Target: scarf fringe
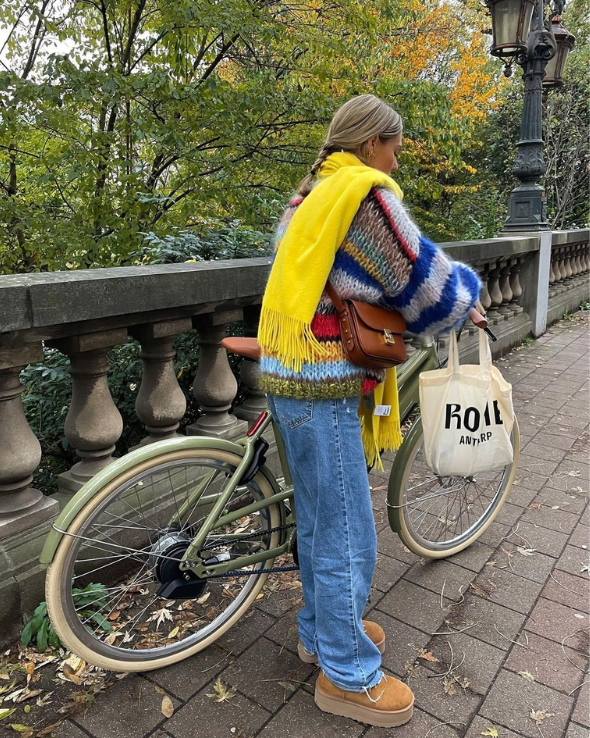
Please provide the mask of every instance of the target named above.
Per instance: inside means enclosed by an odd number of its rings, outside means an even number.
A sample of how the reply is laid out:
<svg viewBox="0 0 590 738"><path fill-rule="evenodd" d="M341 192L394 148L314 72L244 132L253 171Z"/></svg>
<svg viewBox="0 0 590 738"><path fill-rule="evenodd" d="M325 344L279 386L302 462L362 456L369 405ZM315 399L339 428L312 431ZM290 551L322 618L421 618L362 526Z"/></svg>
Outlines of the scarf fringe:
<svg viewBox="0 0 590 738"><path fill-rule="evenodd" d="M288 367L300 373L303 363L314 363L329 355L329 351L319 343L312 331L310 324L284 314L263 305L260 320L258 334L258 341L260 346L271 354L279 355L282 362Z"/></svg>
<svg viewBox="0 0 590 738"><path fill-rule="evenodd" d="M403 440L399 423L396 419L392 417L380 419L379 432L379 439L374 438L372 426L372 416L368 410L360 415L361 435L366 461L369 466L375 466L382 471L384 471L380 453L381 448L385 452L398 450Z"/></svg>

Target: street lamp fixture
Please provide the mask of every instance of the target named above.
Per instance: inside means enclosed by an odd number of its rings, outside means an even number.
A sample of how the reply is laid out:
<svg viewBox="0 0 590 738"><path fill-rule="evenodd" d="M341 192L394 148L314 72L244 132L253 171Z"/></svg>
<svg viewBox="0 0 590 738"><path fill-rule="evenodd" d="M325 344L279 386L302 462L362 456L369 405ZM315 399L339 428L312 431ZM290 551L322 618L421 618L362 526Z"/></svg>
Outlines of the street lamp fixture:
<svg viewBox="0 0 590 738"><path fill-rule="evenodd" d="M543 79L543 89L547 90L562 86L564 84L562 77L569 51L573 48L575 41L574 35L567 30L561 23L561 16L556 14L551 17L551 31L555 39L557 51L547 64L544 78Z"/></svg>
<svg viewBox="0 0 590 738"><path fill-rule="evenodd" d="M542 115L543 91L562 84L561 77L568 52L573 47L574 36L561 26L560 18L566 0L556 0L551 16L552 24L544 23L545 11L543 0L486 0L492 19L492 29L493 37L491 53L504 60L506 67L505 73L510 76L513 61L522 67L525 92L517 159L512 171L520 182L511 193L508 208L508 216L503 230L507 232L548 230L545 190L538 182L547 169L543 158Z"/></svg>

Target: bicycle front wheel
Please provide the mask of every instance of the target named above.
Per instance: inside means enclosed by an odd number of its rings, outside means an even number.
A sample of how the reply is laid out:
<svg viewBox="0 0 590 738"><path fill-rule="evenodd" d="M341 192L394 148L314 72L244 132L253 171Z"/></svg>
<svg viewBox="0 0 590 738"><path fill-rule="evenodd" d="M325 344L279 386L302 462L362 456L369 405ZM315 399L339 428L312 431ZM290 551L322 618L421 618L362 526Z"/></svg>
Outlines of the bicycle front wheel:
<svg viewBox="0 0 590 738"><path fill-rule="evenodd" d="M467 547L482 535L498 514L512 486L517 468L520 449L520 439L518 425L515 421L511 438L514 452L513 462L498 470L479 473L471 477L442 477L434 475L424 459L422 422L418 419L404 440L407 445L397 469L395 461L391 474L388 508L391 527L397 532L403 542L413 553L426 558L445 558L457 553Z"/></svg>
<svg viewBox="0 0 590 738"><path fill-rule="evenodd" d="M183 576L177 565L240 461L236 454L216 448L197 448L161 453L118 475L93 497L70 524L47 571L46 596L49 615L60 639L71 651L93 665L116 671L144 671L164 667L197 653L221 636L245 613L263 586L268 574L257 575L255 571L272 565L271 558L252 566L244 573L194 582L193 599L166 599L157 594L162 585ZM233 524L215 526L204 543L214 546L211 552L224 562L279 546L281 511L276 503L239 519ZM243 507L273 495L273 486L261 471L248 484L235 487L224 511L236 513Z"/></svg>

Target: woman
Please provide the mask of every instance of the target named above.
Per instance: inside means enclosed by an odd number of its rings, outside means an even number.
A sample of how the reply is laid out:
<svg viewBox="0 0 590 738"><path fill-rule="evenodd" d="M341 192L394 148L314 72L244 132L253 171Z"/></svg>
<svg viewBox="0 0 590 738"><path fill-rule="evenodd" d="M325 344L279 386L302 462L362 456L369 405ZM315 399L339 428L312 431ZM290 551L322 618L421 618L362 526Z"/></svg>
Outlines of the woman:
<svg viewBox="0 0 590 738"><path fill-rule="evenodd" d="M399 446L399 419L394 412L373 424L369 394L380 404L396 372L368 369L351 364L344 356L336 311L324 288L328 277L337 295L400 310L412 333L437 333L461 323L479 296L480 280L468 266L452 262L420 233L401 203L402 192L389 175L398 169L396 158L402 144L402 119L389 105L372 95L361 95L345 103L335 114L316 162L289 204L277 230L275 255L263 302L258 339L262 349L260 382L284 441L293 481L298 528L297 540L304 604L298 618L301 659L322 666L315 687L315 701L321 709L369 724L390 727L408 722L413 711L413 694L405 684L379 670L386 637L379 625L361 619L370 591L376 559L377 545L366 462L379 462L379 449ZM383 423L379 437L370 435L378 423Z"/></svg>

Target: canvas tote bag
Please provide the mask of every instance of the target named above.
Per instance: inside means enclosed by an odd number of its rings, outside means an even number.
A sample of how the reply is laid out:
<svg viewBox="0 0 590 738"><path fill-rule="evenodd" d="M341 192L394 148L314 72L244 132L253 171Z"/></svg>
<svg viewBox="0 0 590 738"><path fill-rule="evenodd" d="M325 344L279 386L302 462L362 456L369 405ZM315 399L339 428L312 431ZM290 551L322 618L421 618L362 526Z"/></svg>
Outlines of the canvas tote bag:
<svg viewBox="0 0 590 738"><path fill-rule="evenodd" d="M479 472L499 469L513 461L513 451L510 437L514 421L511 385L505 381L500 372L493 364L488 340L483 330L479 330L479 364L460 365L456 334L451 332L448 364L446 368L421 373L419 382L420 402L424 435L424 450L426 462L435 474L442 476L471 476Z"/></svg>

